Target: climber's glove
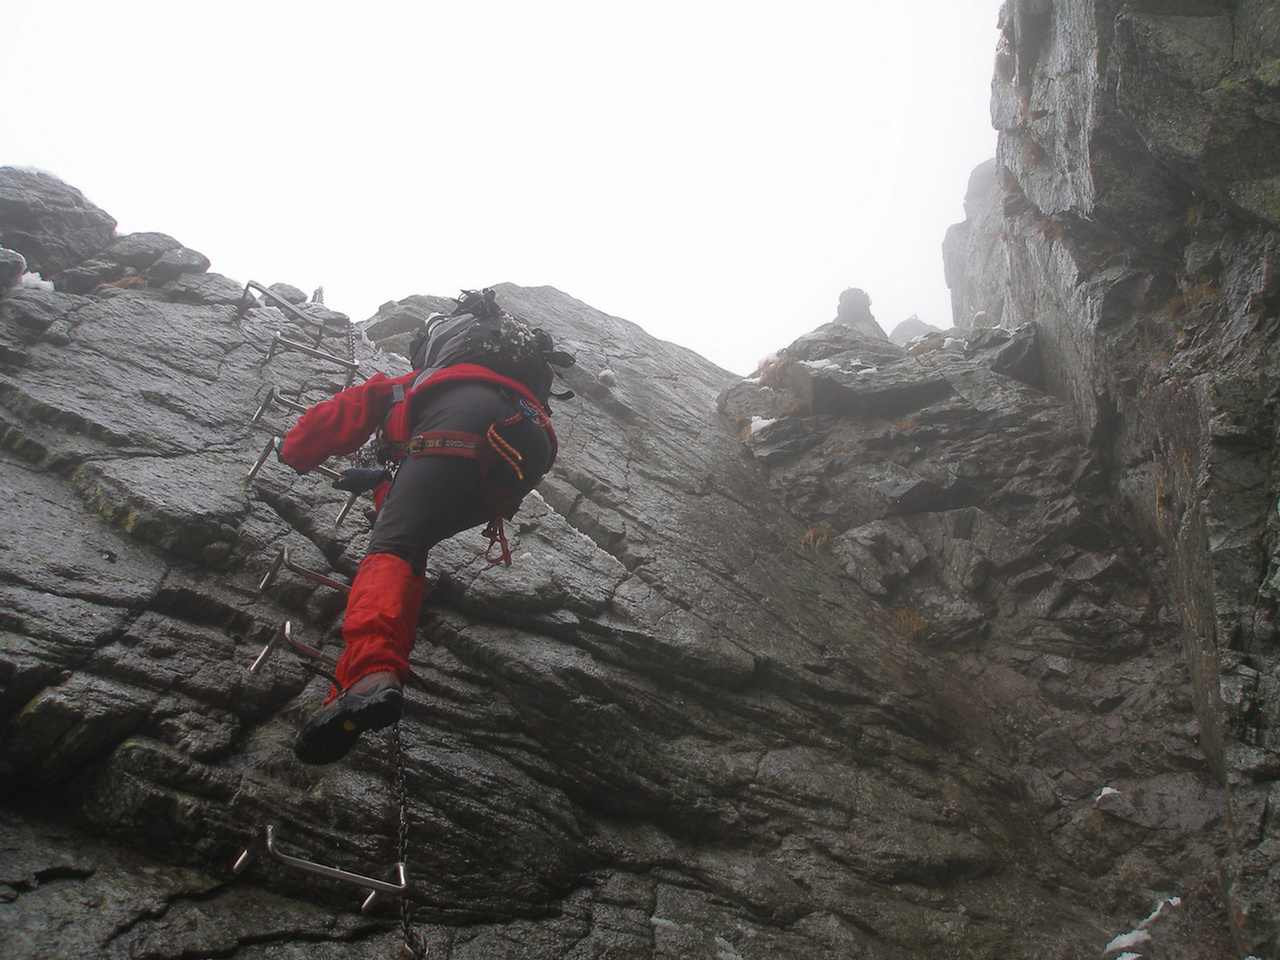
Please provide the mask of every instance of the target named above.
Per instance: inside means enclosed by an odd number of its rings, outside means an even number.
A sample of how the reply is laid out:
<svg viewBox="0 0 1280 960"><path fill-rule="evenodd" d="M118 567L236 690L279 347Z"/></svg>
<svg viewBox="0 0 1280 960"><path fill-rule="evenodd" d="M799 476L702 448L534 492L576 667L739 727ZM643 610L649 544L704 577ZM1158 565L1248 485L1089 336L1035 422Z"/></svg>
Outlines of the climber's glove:
<svg viewBox="0 0 1280 960"><path fill-rule="evenodd" d="M351 468L341 472L338 478L332 481L333 488L352 493L361 493L368 492L393 478L389 470L376 468Z"/></svg>

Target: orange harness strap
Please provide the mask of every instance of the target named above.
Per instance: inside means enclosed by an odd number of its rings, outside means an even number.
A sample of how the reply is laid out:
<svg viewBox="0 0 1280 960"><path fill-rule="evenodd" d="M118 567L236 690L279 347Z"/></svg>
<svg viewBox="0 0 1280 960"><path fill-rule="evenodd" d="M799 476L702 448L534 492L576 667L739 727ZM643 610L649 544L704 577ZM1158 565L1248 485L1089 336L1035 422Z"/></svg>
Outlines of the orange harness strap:
<svg viewBox="0 0 1280 960"><path fill-rule="evenodd" d="M509 427L523 420L523 414L517 414L500 423L495 423L490 426L487 432L487 438L491 447L512 469L519 480L524 480L524 475L519 465L523 460L522 455L502 437L498 431L500 427Z"/></svg>

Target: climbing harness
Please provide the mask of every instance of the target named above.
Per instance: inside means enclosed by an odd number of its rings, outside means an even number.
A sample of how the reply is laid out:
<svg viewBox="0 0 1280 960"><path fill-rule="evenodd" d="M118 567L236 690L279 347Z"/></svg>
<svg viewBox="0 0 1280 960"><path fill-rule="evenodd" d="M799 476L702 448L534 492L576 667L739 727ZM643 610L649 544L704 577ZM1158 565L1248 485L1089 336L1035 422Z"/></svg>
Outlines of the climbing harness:
<svg viewBox="0 0 1280 960"><path fill-rule="evenodd" d="M387 427L396 408L414 388L425 381L430 372L423 372L407 388L399 384L393 389L391 405L375 435L379 459L392 469L406 457L441 456L476 459L484 484L479 492L494 514L481 534L489 541L484 558L490 563L511 566L513 561L505 531L504 518L513 516L521 499L488 477L495 458L501 459L511 470L518 481L525 481L522 455L500 432L525 420L536 428L551 432L551 425L543 411L523 397L506 394L518 404L519 412L501 421L491 424L483 435L460 431L442 430L421 432L404 441L391 440L387 434ZM500 552L493 556L495 548Z"/></svg>
<svg viewBox="0 0 1280 960"><path fill-rule="evenodd" d="M524 457L502 436L500 431L527 419L535 426L545 428L549 425L546 419L524 400L520 398L521 412L489 426L484 436L458 431L432 431L420 433L401 445L406 456L446 456L476 459L485 482L480 492L495 513L481 534L489 541L484 558L491 564L501 563L510 567L513 561L506 535L503 514L512 514L519 501L499 485L488 480L489 474L495 456L505 462L519 481L524 481L525 476L521 466ZM492 556L495 547L499 548L499 556Z"/></svg>

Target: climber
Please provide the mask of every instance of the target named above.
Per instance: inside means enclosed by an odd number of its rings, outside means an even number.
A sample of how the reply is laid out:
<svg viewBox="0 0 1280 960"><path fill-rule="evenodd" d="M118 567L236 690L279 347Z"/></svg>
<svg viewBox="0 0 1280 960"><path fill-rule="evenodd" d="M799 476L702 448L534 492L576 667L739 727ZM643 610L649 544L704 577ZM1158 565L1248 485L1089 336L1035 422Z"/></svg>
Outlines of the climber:
<svg viewBox="0 0 1280 960"><path fill-rule="evenodd" d="M281 460L303 474L330 457L354 453L376 430L380 457L388 464L398 463L392 480L390 471L359 469L346 470L333 485L343 489L373 489L377 513L367 553L352 584L342 631L345 645L327 701L295 737L294 752L304 764L330 763L346 755L365 730L380 729L398 721L425 588L425 568L429 549L450 536L489 520L485 535L502 553L490 562L512 562L502 526L554 462L558 446L547 412L551 394L556 368L572 365L572 355L555 350L551 336L501 311L491 290L464 293L452 315L431 316L410 348L414 371L396 379L380 374L306 410L278 447Z"/></svg>

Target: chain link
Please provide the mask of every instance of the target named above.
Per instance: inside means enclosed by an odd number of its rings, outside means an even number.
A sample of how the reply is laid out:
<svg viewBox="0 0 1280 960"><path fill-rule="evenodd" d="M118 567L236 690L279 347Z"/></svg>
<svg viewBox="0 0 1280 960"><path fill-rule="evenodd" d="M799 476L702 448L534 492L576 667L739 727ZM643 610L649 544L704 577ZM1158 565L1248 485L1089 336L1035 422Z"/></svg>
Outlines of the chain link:
<svg viewBox="0 0 1280 960"><path fill-rule="evenodd" d="M392 748L394 769L394 790L398 807L397 858L404 866L408 877L408 809L406 767L399 720L392 725ZM413 911L408 882L400 900L400 917L406 955L414 960L424 960L427 948L425 941L413 928Z"/></svg>

